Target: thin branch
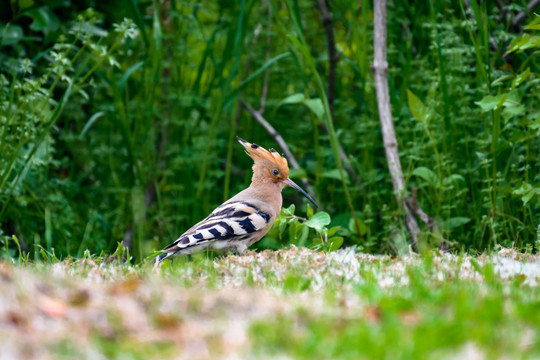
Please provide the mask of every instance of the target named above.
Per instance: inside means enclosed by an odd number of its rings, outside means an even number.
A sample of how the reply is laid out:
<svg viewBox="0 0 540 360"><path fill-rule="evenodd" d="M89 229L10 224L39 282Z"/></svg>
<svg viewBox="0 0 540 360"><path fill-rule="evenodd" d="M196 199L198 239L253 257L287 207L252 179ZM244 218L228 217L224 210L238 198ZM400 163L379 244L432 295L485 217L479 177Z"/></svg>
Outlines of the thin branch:
<svg viewBox="0 0 540 360"><path fill-rule="evenodd" d="M296 159L290 150L288 146L280 134L262 115L259 111L256 110L250 105L246 102L242 101L241 103L250 113L254 118L269 134L280 147L283 151L288 161L291 165L293 169L300 169L300 166ZM301 178L301 181L305 188L308 193L313 197L315 197L315 193L313 188L309 182L306 178Z"/></svg>
<svg viewBox="0 0 540 360"><path fill-rule="evenodd" d="M412 196L404 199L412 213L419 217L426 226L427 226L432 232L437 225L433 217L426 214L419 206L417 200L417 188L413 186L412 191Z"/></svg>
<svg viewBox="0 0 540 360"><path fill-rule="evenodd" d="M387 53L386 4L386 0L374 0L374 58L373 67L379 116L388 166L391 177L393 187L397 202L402 205L405 211L405 224L412 237L412 245L416 244L417 236L420 231L417 221L411 212L405 198L406 192L404 179L398 151L398 144L394 128L391 111L387 76L388 72Z"/></svg>
<svg viewBox="0 0 540 360"><path fill-rule="evenodd" d="M513 27L517 27L526 17L528 13L532 11L540 2L540 0L533 0L528 3L527 7L527 11L524 10L519 12L514 18L512 21L512 25Z"/></svg>

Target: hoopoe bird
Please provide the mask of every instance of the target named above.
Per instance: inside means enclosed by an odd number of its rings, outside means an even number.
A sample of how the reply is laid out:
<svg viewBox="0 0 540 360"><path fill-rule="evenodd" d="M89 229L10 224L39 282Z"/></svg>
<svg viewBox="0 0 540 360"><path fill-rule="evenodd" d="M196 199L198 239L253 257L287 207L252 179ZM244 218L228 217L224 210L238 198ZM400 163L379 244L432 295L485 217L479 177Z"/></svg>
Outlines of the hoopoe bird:
<svg viewBox="0 0 540 360"><path fill-rule="evenodd" d="M299 186L289 179L289 170L286 158L279 155L275 149L267 150L260 146L237 137L238 141L244 146L246 152L254 161L252 178L250 186L216 208L204 219L185 232L175 241L163 249L162 253L155 258L156 265L160 263L165 259L177 255L183 255L205 250L224 252L231 251L241 253L264 236L269 231L280 212L282 205L282 190L286 185L294 188L307 198L318 208L316 202Z"/></svg>

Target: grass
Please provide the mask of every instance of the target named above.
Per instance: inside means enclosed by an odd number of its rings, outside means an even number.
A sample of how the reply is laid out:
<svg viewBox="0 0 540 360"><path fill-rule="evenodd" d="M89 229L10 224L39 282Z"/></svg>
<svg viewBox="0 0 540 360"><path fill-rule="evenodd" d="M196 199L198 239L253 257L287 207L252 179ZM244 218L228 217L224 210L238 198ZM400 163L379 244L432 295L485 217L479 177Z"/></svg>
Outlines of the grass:
<svg viewBox="0 0 540 360"><path fill-rule="evenodd" d="M540 257L521 254L505 249L496 254L475 256L440 254L435 252L398 258L357 253L350 249L328 253L293 247L277 251L250 252L242 256L179 258L154 272L150 264L133 266L120 262L115 258L90 258L47 263L32 263L25 266L0 263L0 344L4 353L14 358L129 358L133 359L200 358L372 358L376 359L443 358L532 358L540 356Z"/></svg>

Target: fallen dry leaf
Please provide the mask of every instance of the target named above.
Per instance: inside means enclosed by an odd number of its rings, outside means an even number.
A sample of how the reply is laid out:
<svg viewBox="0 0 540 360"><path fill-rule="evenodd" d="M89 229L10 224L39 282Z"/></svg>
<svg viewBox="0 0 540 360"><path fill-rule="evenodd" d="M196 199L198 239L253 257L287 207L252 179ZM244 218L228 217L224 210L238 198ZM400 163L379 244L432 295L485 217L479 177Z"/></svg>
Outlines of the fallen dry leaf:
<svg viewBox="0 0 540 360"><path fill-rule="evenodd" d="M62 301L45 296L44 296L39 300L39 304L38 306L41 311L46 315L52 317L65 317L67 312L67 305Z"/></svg>

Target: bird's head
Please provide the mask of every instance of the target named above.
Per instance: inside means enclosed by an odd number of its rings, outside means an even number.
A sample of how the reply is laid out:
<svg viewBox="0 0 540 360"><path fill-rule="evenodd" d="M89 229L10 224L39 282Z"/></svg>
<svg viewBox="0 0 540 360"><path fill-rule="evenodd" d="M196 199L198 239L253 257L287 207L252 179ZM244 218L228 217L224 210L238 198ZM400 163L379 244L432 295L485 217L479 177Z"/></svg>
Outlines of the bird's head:
<svg viewBox="0 0 540 360"><path fill-rule="evenodd" d="M254 161L252 182L257 183L272 183L281 185L283 187L287 185L295 189L307 198L318 208L316 203L304 190L291 180L289 178L289 171L287 159L279 154L276 150L272 148L268 150L256 144L247 141L237 136L237 140L244 146L246 152Z"/></svg>

